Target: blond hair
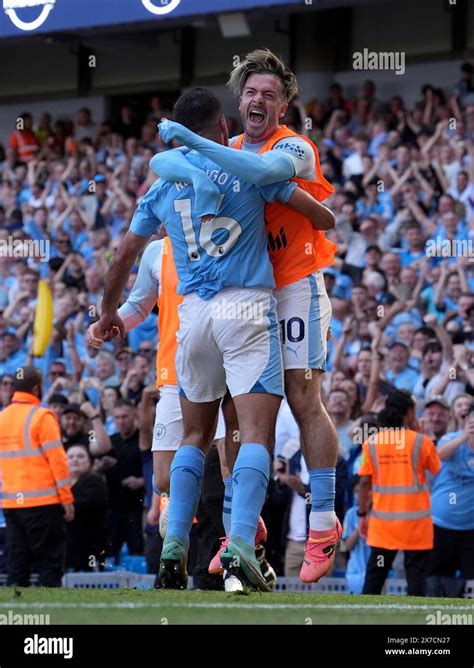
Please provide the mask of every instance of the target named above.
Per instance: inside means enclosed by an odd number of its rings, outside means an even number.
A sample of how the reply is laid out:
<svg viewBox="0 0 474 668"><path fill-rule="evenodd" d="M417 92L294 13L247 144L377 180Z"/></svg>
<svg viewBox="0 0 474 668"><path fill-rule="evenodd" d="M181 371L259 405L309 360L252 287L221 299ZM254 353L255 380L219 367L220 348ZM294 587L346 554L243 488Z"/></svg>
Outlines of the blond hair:
<svg viewBox="0 0 474 668"><path fill-rule="evenodd" d="M282 59L273 53L268 49L257 49L246 55L245 59L232 71L227 85L235 96L240 96L249 77L254 74L271 74L280 79L285 99L288 102L296 96L298 92L298 86L296 78L294 74L285 64Z"/></svg>

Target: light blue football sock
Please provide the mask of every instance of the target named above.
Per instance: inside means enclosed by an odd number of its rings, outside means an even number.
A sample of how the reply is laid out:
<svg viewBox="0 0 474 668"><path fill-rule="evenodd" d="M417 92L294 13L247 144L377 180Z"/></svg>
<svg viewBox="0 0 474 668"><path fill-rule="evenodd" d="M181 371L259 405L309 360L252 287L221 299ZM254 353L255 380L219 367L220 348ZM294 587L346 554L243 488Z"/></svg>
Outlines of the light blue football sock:
<svg viewBox="0 0 474 668"><path fill-rule="evenodd" d="M317 531L328 530L334 527L336 520L336 516L334 511L336 474L335 467L326 467L328 468L313 469L309 470L311 497L310 528Z"/></svg>
<svg viewBox="0 0 474 668"><path fill-rule="evenodd" d="M255 443L242 444L233 470L232 481L233 485L232 498L231 528L230 538L240 537L245 543L254 546L258 519L264 502L269 479L270 467L270 457L268 451L263 445Z"/></svg>
<svg viewBox="0 0 474 668"><path fill-rule="evenodd" d="M178 449L170 467L170 500L168 510L168 516L167 537L177 537L189 544L189 535L196 512L200 496L202 478L204 470L205 454L198 448L191 445L185 445Z"/></svg>
<svg viewBox="0 0 474 668"><path fill-rule="evenodd" d="M223 505L222 518L225 534L227 536L229 535L231 524L231 515L232 493L232 477L223 480L225 486L224 495Z"/></svg>

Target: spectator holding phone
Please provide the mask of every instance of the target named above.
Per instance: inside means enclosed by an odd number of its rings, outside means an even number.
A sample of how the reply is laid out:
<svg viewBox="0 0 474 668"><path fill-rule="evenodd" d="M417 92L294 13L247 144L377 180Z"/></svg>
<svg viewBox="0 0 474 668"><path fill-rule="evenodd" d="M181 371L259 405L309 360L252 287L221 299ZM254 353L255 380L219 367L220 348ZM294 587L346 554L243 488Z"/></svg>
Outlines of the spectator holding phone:
<svg viewBox="0 0 474 668"><path fill-rule="evenodd" d="M435 479L431 493L434 530L434 546L430 556L428 572L428 594L434 596L461 596L464 590L465 580L474 579L474 402L468 408L463 428L445 435L439 440L437 451L442 463L441 471ZM460 570L461 578L455 579L455 573Z"/></svg>
<svg viewBox="0 0 474 668"><path fill-rule="evenodd" d="M387 363L386 375L387 379L396 389L403 390L410 390L416 382L418 378L418 372L409 365L409 351L407 346L401 341L394 341L389 347L389 353Z"/></svg>
<svg viewBox="0 0 474 668"><path fill-rule="evenodd" d="M359 508L358 501L358 496L360 481L359 475L355 475L353 479L353 493L354 505L347 512L344 519L344 527L342 539L344 551L348 552L349 556L346 568L346 577L350 593L358 594L362 593L368 561L370 554L370 548L366 542L366 538L360 534L358 512Z"/></svg>
<svg viewBox="0 0 474 668"><path fill-rule="evenodd" d="M345 459L347 459L354 444L352 438L351 433L353 422L350 418L351 408L350 399L346 391L341 388L330 391L327 401L326 408L333 423L337 431L339 443L339 453Z"/></svg>

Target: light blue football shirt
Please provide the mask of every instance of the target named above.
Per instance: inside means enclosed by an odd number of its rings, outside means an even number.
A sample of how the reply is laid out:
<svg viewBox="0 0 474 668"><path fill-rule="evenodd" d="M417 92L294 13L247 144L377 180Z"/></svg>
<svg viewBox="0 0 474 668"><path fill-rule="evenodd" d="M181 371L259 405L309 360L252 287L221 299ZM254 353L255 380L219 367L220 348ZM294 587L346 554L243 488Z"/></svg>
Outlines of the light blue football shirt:
<svg viewBox="0 0 474 668"><path fill-rule="evenodd" d="M287 181L260 187L238 178L219 167L196 152L192 151L186 155L189 162L207 173L221 191L221 203L218 215L214 220L202 223L195 214L195 198L192 186L181 183L172 183L159 179L149 190L140 203L131 222L130 231L140 236L148 236L156 232L160 222L164 225L172 242L174 260L179 280L178 294L196 292L202 299L210 299L225 287L256 288L273 289L275 285L272 268L268 254L264 218L264 210L267 202L277 201L287 203L296 188L297 183Z"/></svg>
<svg viewBox="0 0 474 668"><path fill-rule="evenodd" d="M465 442L458 447L449 460L442 461L441 470L434 480L431 492L431 499L433 522L443 528L457 530L474 530L474 450ZM438 443L438 447L460 436L462 432L458 431L449 433L442 437Z"/></svg>

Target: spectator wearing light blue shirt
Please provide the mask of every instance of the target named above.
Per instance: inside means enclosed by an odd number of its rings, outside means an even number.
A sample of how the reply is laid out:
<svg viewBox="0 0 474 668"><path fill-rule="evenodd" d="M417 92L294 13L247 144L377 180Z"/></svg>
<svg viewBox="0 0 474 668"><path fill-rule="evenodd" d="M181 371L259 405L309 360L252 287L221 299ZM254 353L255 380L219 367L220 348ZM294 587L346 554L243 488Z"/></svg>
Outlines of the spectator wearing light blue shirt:
<svg viewBox="0 0 474 668"><path fill-rule="evenodd" d="M419 373L408 364L409 358L409 349L402 341L395 341L389 347L390 351L388 358L388 369L386 373L387 380L400 390L411 390L416 382L418 378Z"/></svg>
<svg viewBox="0 0 474 668"><path fill-rule="evenodd" d="M351 292L353 285L353 281L349 276L338 271L333 267L329 267L324 269L323 273L325 277L327 276L332 277L335 281L325 280L326 284L326 288L329 296L335 299L347 300L351 300Z"/></svg>
<svg viewBox="0 0 474 668"><path fill-rule="evenodd" d="M434 482L431 495L434 530L434 547L430 557L429 576L428 582L432 595L460 595L464 588L464 580L474 579L474 403L471 403L464 419L463 429L447 434L440 439L437 448L442 464L441 470ZM445 578L453 578L458 570L462 576L458 583L458 587L448 588Z"/></svg>
<svg viewBox="0 0 474 668"><path fill-rule="evenodd" d="M73 251L79 252L83 246L88 244L89 240L88 231L86 224L87 219L85 213L78 207L72 210L68 219L64 222L62 227L63 231L67 233L71 241Z"/></svg>
<svg viewBox="0 0 474 668"><path fill-rule="evenodd" d="M25 364L28 356L27 352L22 349L18 338L15 333L5 330L1 336L1 344L2 352L6 355L0 361L0 375L7 374L12 375L16 374L17 369Z"/></svg>
<svg viewBox="0 0 474 668"><path fill-rule="evenodd" d="M394 213L393 201L389 191L379 191L380 179L375 177L369 181L365 187L365 198L358 201L355 206L355 210L358 218L362 219L374 214L388 220L392 220Z"/></svg>
<svg viewBox="0 0 474 668"><path fill-rule="evenodd" d="M457 270L449 271L447 265L443 265L441 272L440 281L437 286L434 300L438 311L445 315L450 312L457 312L459 308L458 302L463 292L463 281Z"/></svg>
<svg viewBox="0 0 474 668"><path fill-rule="evenodd" d="M365 578L367 565L371 549L366 543L366 539L361 536L359 532L359 518L357 514L359 509L358 502L359 476L355 475L353 483L354 505L348 510L345 516L342 540L344 548L349 553L349 557L346 568L346 577L350 594L361 594L363 589Z"/></svg>
<svg viewBox="0 0 474 668"><path fill-rule="evenodd" d="M341 389L334 389L328 394L327 405L327 410L337 432L339 445L339 454L347 461L351 450L354 446L354 442L351 433L353 422L350 418L351 407L349 396L345 390Z"/></svg>
<svg viewBox="0 0 474 668"><path fill-rule="evenodd" d="M402 325L409 323L415 325L416 329L423 325L423 320L418 309L414 307L410 309L404 305L406 310L396 314L384 330L384 334L390 341L398 340L397 333Z"/></svg>
<svg viewBox="0 0 474 668"><path fill-rule="evenodd" d="M400 255L401 263L402 267L407 267L418 261L426 258L425 246L426 242L425 236L423 233L421 225L416 221L412 221L406 226L405 231L402 237L402 243L403 249Z"/></svg>

